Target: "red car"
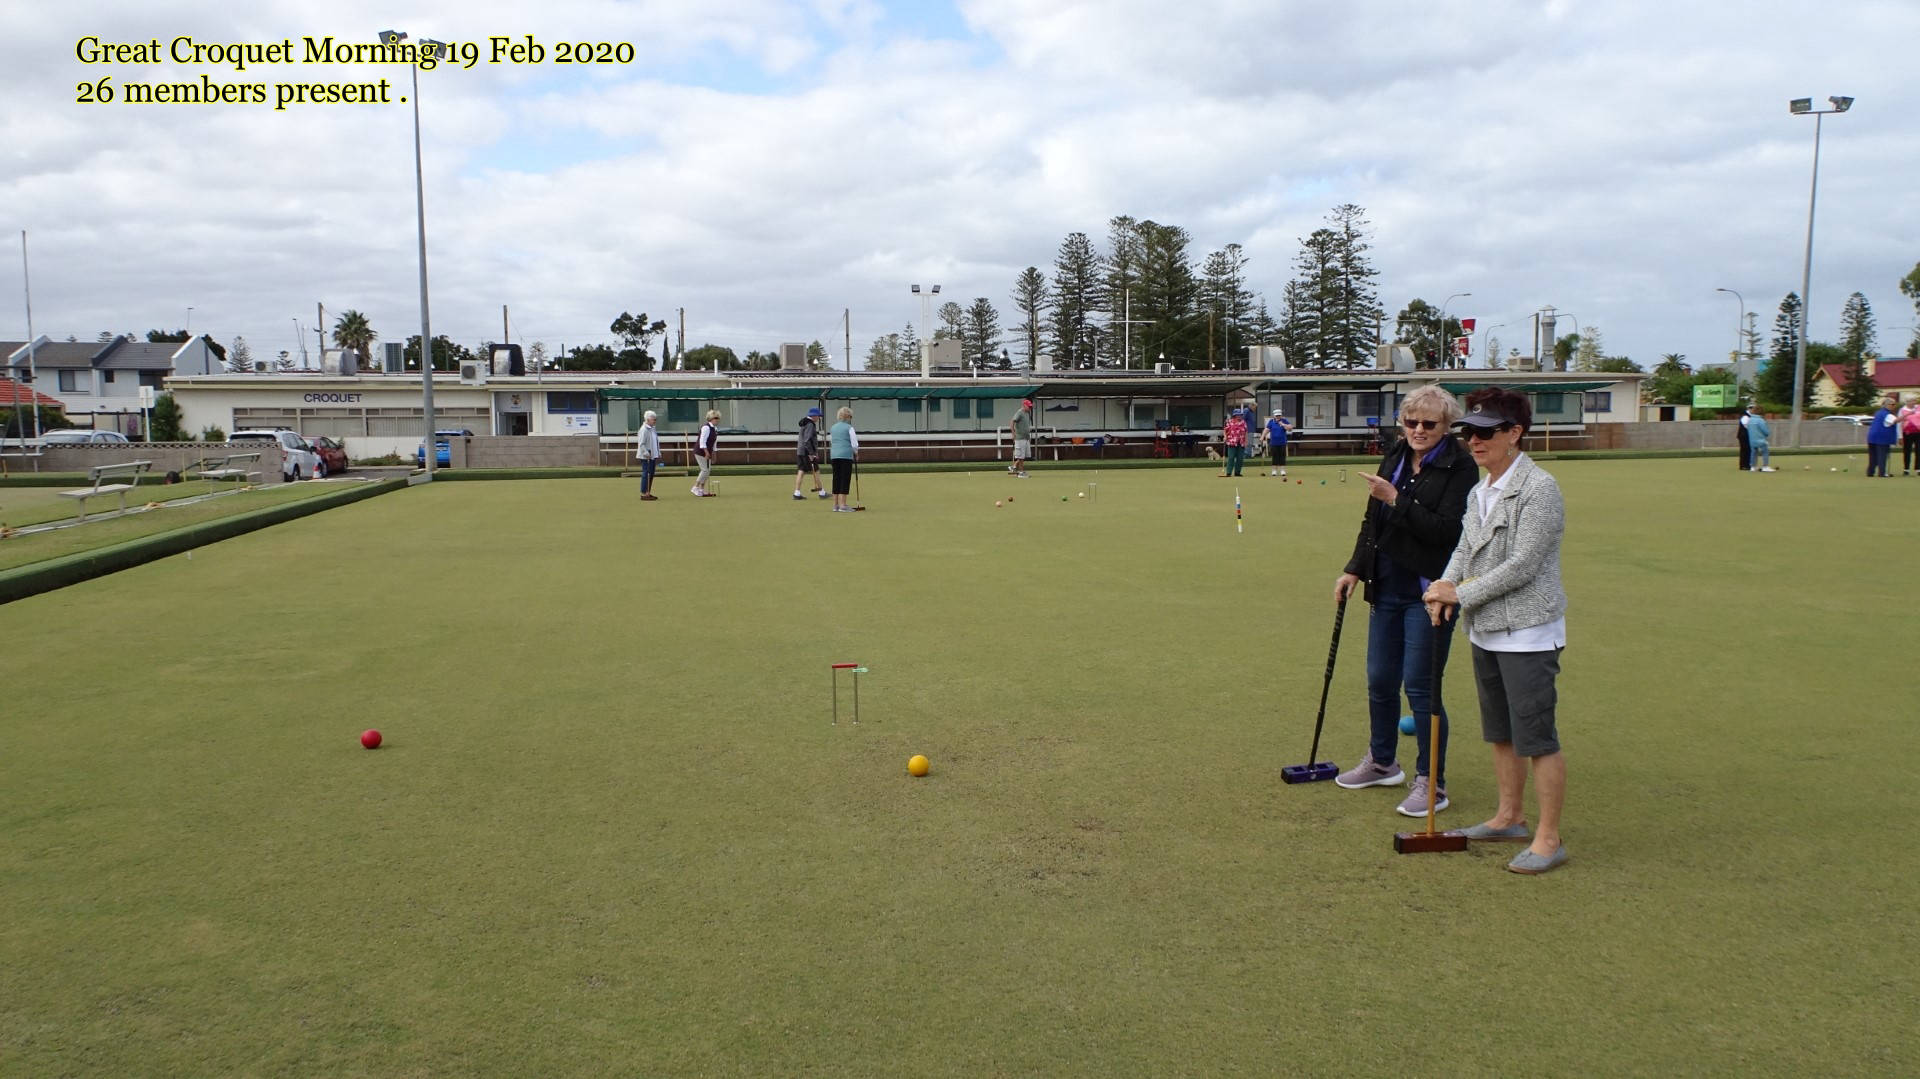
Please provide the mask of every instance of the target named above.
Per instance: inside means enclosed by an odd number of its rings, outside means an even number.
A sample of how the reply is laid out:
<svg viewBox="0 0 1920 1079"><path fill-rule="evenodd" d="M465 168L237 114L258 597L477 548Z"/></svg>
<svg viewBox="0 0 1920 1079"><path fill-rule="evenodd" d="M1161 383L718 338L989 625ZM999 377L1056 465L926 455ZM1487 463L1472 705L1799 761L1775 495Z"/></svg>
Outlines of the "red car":
<svg viewBox="0 0 1920 1079"><path fill-rule="evenodd" d="M348 467L348 459L342 444L326 436L315 436L307 439L318 460L318 466L315 473L315 478L346 471Z"/></svg>

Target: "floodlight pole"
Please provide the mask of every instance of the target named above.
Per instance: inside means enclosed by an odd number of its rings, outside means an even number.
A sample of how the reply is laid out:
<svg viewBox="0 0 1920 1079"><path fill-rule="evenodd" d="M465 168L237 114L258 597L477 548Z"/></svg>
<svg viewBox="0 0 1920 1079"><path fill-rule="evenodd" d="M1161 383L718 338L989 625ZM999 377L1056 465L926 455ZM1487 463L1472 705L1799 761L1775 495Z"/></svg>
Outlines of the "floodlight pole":
<svg viewBox="0 0 1920 1079"><path fill-rule="evenodd" d="M416 182L417 226L420 287L421 349L424 433L422 456L426 481L432 481L437 457L433 387L432 339L430 329L427 253L424 219L424 191L418 82L418 61L409 64L411 74ZM383 31L379 36L384 44L395 47L409 35L401 31ZM437 57L444 44L423 38L418 45Z"/></svg>
<svg viewBox="0 0 1920 1079"><path fill-rule="evenodd" d="M1813 114L1817 120L1810 188L1807 234L1803 264L1803 278L1801 294L1801 316L1796 350L1791 431L1791 445L1796 449L1801 447L1801 429L1805 391L1805 375L1808 331L1811 309L1809 292L1814 232L1821 128L1823 115L1845 112L1851 107L1854 98L1830 95L1829 100L1834 107L1828 110L1811 109L1811 98L1790 101L1790 112L1795 115Z"/></svg>
<svg viewBox="0 0 1920 1079"><path fill-rule="evenodd" d="M38 444L41 437L41 423L36 361L37 339L34 335L31 310L30 272L27 248L27 231L22 229L23 284L28 340L28 374L29 394L27 403L33 417L32 436L36 450L40 448ZM34 468L38 472L38 459L36 454Z"/></svg>
<svg viewBox="0 0 1920 1079"><path fill-rule="evenodd" d="M1741 360L1743 339L1745 332L1745 320L1744 297L1736 290L1718 287L1714 290L1735 295L1739 305L1739 314L1736 329L1736 347L1733 354L1733 370L1735 378L1735 393L1738 398L1741 376Z"/></svg>

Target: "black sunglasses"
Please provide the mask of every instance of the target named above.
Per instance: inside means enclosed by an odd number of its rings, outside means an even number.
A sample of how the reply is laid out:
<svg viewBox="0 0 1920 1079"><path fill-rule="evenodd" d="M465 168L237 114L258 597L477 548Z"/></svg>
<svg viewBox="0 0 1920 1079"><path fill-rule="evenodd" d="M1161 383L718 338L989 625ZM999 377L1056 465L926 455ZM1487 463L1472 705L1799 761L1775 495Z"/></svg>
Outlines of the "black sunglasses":
<svg viewBox="0 0 1920 1079"><path fill-rule="evenodd" d="M1428 419L1424 420L1403 418L1401 422L1403 426L1409 430L1424 430L1431 431L1441 426L1441 421Z"/></svg>
<svg viewBox="0 0 1920 1079"><path fill-rule="evenodd" d="M1495 433L1502 432L1512 429L1514 425L1510 423L1503 423L1490 428L1467 425L1463 432L1464 436L1471 440L1487 440L1492 438Z"/></svg>

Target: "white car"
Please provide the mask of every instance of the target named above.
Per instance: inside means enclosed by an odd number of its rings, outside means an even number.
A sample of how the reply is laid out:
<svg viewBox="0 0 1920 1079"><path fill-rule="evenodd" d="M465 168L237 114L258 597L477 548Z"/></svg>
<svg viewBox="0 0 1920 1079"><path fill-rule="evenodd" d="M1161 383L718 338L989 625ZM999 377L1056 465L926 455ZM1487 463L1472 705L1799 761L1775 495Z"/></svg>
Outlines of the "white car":
<svg viewBox="0 0 1920 1079"><path fill-rule="evenodd" d="M1873 417L1869 415L1829 415L1820 418L1824 422L1844 422L1856 426L1867 426L1871 424Z"/></svg>
<svg viewBox="0 0 1920 1079"><path fill-rule="evenodd" d="M305 439L293 431L282 429L235 430L228 438L228 444L245 449L248 443L273 442L280 444L283 456L283 479L293 481L318 475L319 459Z"/></svg>
<svg viewBox="0 0 1920 1079"><path fill-rule="evenodd" d="M43 445L96 444L126 444L130 441L123 435L117 432L105 430L77 429L56 429L45 433L41 440Z"/></svg>

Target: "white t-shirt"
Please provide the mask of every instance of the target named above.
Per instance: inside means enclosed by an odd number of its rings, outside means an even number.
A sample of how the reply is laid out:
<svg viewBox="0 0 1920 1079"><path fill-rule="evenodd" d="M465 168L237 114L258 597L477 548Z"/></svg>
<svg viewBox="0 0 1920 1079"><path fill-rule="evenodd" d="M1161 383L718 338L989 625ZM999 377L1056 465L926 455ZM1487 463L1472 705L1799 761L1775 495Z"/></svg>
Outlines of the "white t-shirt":
<svg viewBox="0 0 1920 1079"><path fill-rule="evenodd" d="M1548 623L1511 630L1482 630L1476 625L1469 632L1469 640L1473 645L1486 651L1503 652L1538 652L1564 648L1566 643L1566 621L1563 615ZM1483 525L1490 516L1512 474L1510 467L1498 480L1490 478L1479 488L1477 510Z"/></svg>

